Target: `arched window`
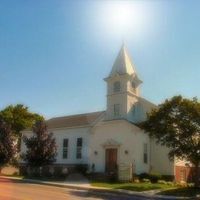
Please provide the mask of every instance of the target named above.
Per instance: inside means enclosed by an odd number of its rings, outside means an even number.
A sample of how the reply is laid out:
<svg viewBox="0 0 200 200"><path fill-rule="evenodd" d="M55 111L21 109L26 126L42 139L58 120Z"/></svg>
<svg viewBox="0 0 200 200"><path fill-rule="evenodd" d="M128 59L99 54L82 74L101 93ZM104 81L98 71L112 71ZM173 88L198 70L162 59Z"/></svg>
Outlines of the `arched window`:
<svg viewBox="0 0 200 200"><path fill-rule="evenodd" d="M133 81L131 82L132 88L134 88L135 90L136 86L134 81Z"/></svg>
<svg viewBox="0 0 200 200"><path fill-rule="evenodd" d="M114 104L114 115L115 117L119 117L120 115L120 104Z"/></svg>
<svg viewBox="0 0 200 200"><path fill-rule="evenodd" d="M114 86L113 89L114 87L114 92L119 92L121 88L120 83L121 82L118 81L114 82Z"/></svg>
<svg viewBox="0 0 200 200"><path fill-rule="evenodd" d="M134 81L132 81L131 84L132 88L135 93L136 90L136 85Z"/></svg>

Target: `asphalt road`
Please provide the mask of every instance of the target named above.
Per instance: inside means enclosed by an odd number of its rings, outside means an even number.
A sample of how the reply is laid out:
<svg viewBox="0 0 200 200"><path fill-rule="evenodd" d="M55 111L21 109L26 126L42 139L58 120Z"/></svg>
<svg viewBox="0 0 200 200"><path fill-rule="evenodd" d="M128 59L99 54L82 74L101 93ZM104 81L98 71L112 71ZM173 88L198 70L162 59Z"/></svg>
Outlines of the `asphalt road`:
<svg viewBox="0 0 200 200"><path fill-rule="evenodd" d="M84 199L93 200L146 200L150 198L148 198L136 197L124 195L115 194L103 193L96 193L91 191L83 190L75 190L64 188L49 186L42 185L29 183L24 183L20 181L13 181L6 179L1 179L0 177L0 200L86 200Z"/></svg>

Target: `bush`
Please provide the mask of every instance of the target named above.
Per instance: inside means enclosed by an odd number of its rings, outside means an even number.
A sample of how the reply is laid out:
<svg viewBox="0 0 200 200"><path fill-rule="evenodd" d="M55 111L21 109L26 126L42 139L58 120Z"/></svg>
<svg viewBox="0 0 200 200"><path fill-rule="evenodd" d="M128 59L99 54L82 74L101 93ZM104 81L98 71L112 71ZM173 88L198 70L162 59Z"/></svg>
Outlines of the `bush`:
<svg viewBox="0 0 200 200"><path fill-rule="evenodd" d="M88 165L80 164L76 166L76 171L83 174L87 174L86 173L88 169Z"/></svg>
<svg viewBox="0 0 200 200"><path fill-rule="evenodd" d="M62 167L58 166L55 166L54 169L54 176L57 177L63 177L62 171Z"/></svg>
<svg viewBox="0 0 200 200"><path fill-rule="evenodd" d="M20 175L19 174L19 172L15 172L11 175L16 176Z"/></svg>
<svg viewBox="0 0 200 200"><path fill-rule="evenodd" d="M118 179L117 173L113 172L114 173L109 173L107 177L109 182L113 183L117 181Z"/></svg>
<svg viewBox="0 0 200 200"><path fill-rule="evenodd" d="M164 180L158 180L158 183L161 184L166 184L168 183Z"/></svg>
<svg viewBox="0 0 200 200"><path fill-rule="evenodd" d="M151 182L150 179L142 179L142 182L149 183Z"/></svg>
<svg viewBox="0 0 200 200"><path fill-rule="evenodd" d="M167 182L172 182L174 180L174 176L170 175L162 175L154 173L150 174L146 173L142 173L139 175L138 176L140 180L147 179L148 179L153 183L157 183L159 179L160 180L161 180L162 183L162 180L164 185Z"/></svg>
<svg viewBox="0 0 200 200"><path fill-rule="evenodd" d="M47 177L52 177L53 175L50 171L50 167L48 166L43 166L42 169L42 176Z"/></svg>
<svg viewBox="0 0 200 200"><path fill-rule="evenodd" d="M142 173L139 175L138 176L140 180L145 179L149 179L149 174L145 173Z"/></svg>
<svg viewBox="0 0 200 200"><path fill-rule="evenodd" d="M174 180L174 176L172 175L162 175L162 180L169 181L173 181Z"/></svg>
<svg viewBox="0 0 200 200"><path fill-rule="evenodd" d="M150 174L149 179L150 179L152 183L157 183L160 178L161 180L161 175L157 174Z"/></svg>
<svg viewBox="0 0 200 200"><path fill-rule="evenodd" d="M190 187L194 187L196 185L193 183L187 183L187 186Z"/></svg>
<svg viewBox="0 0 200 200"><path fill-rule="evenodd" d="M140 183L140 180L138 179L134 179L133 182L136 183Z"/></svg>
<svg viewBox="0 0 200 200"><path fill-rule="evenodd" d="M167 183L167 185L173 186L175 184L173 182L169 181L165 182Z"/></svg>

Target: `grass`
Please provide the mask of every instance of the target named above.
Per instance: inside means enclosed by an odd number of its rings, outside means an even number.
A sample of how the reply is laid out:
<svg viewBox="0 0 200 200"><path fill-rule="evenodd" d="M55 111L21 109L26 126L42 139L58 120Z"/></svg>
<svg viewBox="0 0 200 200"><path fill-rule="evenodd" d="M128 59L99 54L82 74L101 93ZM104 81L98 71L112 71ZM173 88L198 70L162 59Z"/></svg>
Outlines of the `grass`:
<svg viewBox="0 0 200 200"><path fill-rule="evenodd" d="M27 176L13 175L6 175L4 176L10 177L14 177L22 179L30 179L34 180L47 181L56 181L57 182L62 181L62 182L67 178L63 177L47 177L33 176Z"/></svg>
<svg viewBox="0 0 200 200"><path fill-rule="evenodd" d="M0 174L0 175L10 177L20 178L23 179L24 177L25 176L17 175L10 175L4 174Z"/></svg>
<svg viewBox="0 0 200 200"><path fill-rule="evenodd" d="M184 187L182 188L178 188L166 190L159 193L157 194L162 195L176 196L185 197L197 197L195 196L200 195L200 188Z"/></svg>
<svg viewBox="0 0 200 200"><path fill-rule="evenodd" d="M170 189L175 188L175 186L163 184L156 183L152 184L154 183L116 183L100 182L96 182L94 181L90 184L93 186L97 187L101 187L113 189L123 189L128 190L141 192L144 191L160 189L162 190L166 189Z"/></svg>
<svg viewBox="0 0 200 200"><path fill-rule="evenodd" d="M61 182L65 181L66 178L64 177L46 177L32 176L24 176L24 179L30 179L44 181L49 181L49 182L53 181L54 183L54 181L57 182Z"/></svg>

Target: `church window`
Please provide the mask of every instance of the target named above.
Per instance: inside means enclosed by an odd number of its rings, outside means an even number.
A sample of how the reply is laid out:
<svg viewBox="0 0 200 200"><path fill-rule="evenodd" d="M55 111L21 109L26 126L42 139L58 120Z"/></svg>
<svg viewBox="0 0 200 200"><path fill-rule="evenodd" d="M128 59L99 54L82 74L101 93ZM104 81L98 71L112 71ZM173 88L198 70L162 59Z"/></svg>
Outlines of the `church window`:
<svg viewBox="0 0 200 200"><path fill-rule="evenodd" d="M131 85L132 83L132 88L135 88L135 84L133 80L132 82Z"/></svg>
<svg viewBox="0 0 200 200"><path fill-rule="evenodd" d="M148 147L147 143L144 143L144 146L143 149L144 147L143 160L146 165L148 162Z"/></svg>
<svg viewBox="0 0 200 200"><path fill-rule="evenodd" d="M68 139L64 139L63 142L63 158L66 159L68 158Z"/></svg>
<svg viewBox="0 0 200 200"><path fill-rule="evenodd" d="M77 159L81 159L82 157L82 138L77 138L77 148L76 157Z"/></svg>
<svg viewBox="0 0 200 200"><path fill-rule="evenodd" d="M114 116L120 116L120 104L114 104Z"/></svg>
<svg viewBox="0 0 200 200"><path fill-rule="evenodd" d="M133 90L135 93L136 87L136 85L134 81L132 81L131 84Z"/></svg>
<svg viewBox="0 0 200 200"><path fill-rule="evenodd" d="M117 81L115 82L114 83L114 92L119 92L121 88L120 83L121 82Z"/></svg>
<svg viewBox="0 0 200 200"><path fill-rule="evenodd" d="M133 105L132 108L132 113L135 114L136 112L136 105Z"/></svg>

